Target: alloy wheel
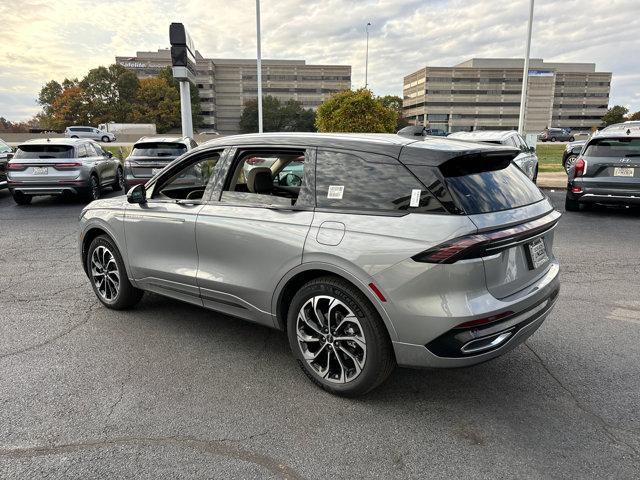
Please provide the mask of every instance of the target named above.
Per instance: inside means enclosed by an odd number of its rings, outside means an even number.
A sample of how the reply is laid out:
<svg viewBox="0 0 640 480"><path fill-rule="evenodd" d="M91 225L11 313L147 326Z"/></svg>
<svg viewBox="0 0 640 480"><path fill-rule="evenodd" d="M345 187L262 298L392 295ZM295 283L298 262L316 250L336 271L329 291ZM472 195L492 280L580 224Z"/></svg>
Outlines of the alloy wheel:
<svg viewBox="0 0 640 480"><path fill-rule="evenodd" d="M100 195L100 187L97 178L94 176L92 176L90 181L91 193L92 199L95 200L99 199Z"/></svg>
<svg viewBox="0 0 640 480"><path fill-rule="evenodd" d="M305 360L318 376L327 381L334 383L349 383L359 376L365 365L367 352L365 336L361 324L350 308L338 299L330 296L320 295L311 298L305 302L298 313L296 325L296 331L298 344Z"/></svg>
<svg viewBox="0 0 640 480"><path fill-rule="evenodd" d="M100 245L93 250L91 258L91 277L98 293L105 301L112 302L117 298L120 287L120 273L113 253L103 245Z"/></svg>
<svg viewBox="0 0 640 480"><path fill-rule="evenodd" d="M566 159L565 166L565 171L568 173L575 163L577 159L577 156L570 156Z"/></svg>
<svg viewBox="0 0 640 480"><path fill-rule="evenodd" d="M120 189L124 189L125 185L124 174L123 176L122 170L118 169L117 172L117 181L120 188Z"/></svg>

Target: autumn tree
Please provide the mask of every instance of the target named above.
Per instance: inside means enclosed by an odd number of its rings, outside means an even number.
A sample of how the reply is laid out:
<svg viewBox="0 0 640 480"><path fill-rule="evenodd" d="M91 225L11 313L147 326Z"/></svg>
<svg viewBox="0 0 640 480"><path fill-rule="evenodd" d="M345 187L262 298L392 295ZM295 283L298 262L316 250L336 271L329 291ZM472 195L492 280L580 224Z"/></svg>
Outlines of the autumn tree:
<svg viewBox="0 0 640 480"><path fill-rule="evenodd" d="M163 77L154 77L140 80L135 103L130 117L133 123L155 123L159 133L163 133L180 126L181 122L180 99L179 93Z"/></svg>
<svg viewBox="0 0 640 480"><path fill-rule="evenodd" d="M607 126L625 121L625 116L628 112L628 108L618 105L616 105L609 109L602 118L602 121L606 127Z"/></svg>
<svg viewBox="0 0 640 480"><path fill-rule="evenodd" d="M355 91L347 90L338 93L332 96L319 107L316 118L316 127L322 132L391 133L395 132L397 117L397 111L384 105L380 99L373 96L371 91L363 88Z"/></svg>

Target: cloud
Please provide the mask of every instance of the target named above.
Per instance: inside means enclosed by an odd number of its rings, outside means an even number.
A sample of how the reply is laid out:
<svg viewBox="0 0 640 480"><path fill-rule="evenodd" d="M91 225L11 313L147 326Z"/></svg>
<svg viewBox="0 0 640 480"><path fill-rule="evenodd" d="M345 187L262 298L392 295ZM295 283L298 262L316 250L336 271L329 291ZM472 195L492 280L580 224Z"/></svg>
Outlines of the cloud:
<svg viewBox="0 0 640 480"><path fill-rule="evenodd" d="M365 41L365 24L371 22L369 52L369 85L376 94L401 94L403 76L427 65L448 66L473 57L523 57L529 0L516 0L508 2L455 0L331 0L302 2L298 0L262 0L263 58L304 59L309 63L347 64L352 66L353 87L364 85ZM51 2L4 0L0 6L0 18L11 18L3 26L4 41L0 46L0 56L3 66L0 76L0 115L14 119L24 119L37 111L35 99L41 85L52 78L79 77L95 66L113 63L116 55L134 55L136 51L154 50L167 47L169 22L178 21L185 23L201 53L212 58L250 58L255 56L255 2L251 0L172 1L166 0L114 0L106 2L59 0ZM640 110L640 38L634 33L640 30L640 3L636 0L565 0L560 7L555 0L537 0L531 55L550 61L596 62L598 70L613 72L611 104L624 104L634 111Z"/></svg>

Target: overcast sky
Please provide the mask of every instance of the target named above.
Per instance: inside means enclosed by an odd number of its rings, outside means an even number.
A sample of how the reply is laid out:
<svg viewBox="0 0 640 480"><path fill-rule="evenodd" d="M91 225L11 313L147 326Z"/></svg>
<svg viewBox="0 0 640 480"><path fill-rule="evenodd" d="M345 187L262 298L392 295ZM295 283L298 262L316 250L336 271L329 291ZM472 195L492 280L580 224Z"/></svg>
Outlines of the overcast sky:
<svg viewBox="0 0 640 480"><path fill-rule="evenodd" d="M371 22L369 84L375 94L402 94L402 77L426 65L448 66L472 57L523 57L529 0L386 0L372 1L322 0L262 0L263 58L304 59L309 63L350 64L352 68L352 87L358 87L364 84L365 24ZM133 55L137 52L168 47L168 26L173 20L185 23L199 51L206 57L255 57L255 4L253 0L163 1L145 0L40 1L32 0L1 0L0 16L3 20L0 47L0 115L13 120L28 119L39 110L35 102L40 87L48 80L82 76L92 67L113 63L116 55ZM613 71L610 105L621 104L636 112L640 107L640 0L536 0L531 56L551 61L595 62L599 71Z"/></svg>

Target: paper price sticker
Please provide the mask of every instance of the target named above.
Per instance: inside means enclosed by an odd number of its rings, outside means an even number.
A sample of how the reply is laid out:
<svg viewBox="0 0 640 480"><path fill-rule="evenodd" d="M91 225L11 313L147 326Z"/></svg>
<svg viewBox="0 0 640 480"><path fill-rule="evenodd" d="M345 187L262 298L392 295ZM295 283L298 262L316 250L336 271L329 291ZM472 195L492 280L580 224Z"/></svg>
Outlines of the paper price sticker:
<svg viewBox="0 0 640 480"><path fill-rule="evenodd" d="M419 207L420 203L421 191L420 189L412 189L410 201L410 207Z"/></svg>
<svg viewBox="0 0 640 480"><path fill-rule="evenodd" d="M330 185L328 190L327 197L329 199L342 199L343 197L344 190L344 186L340 185L338 186L334 185Z"/></svg>

